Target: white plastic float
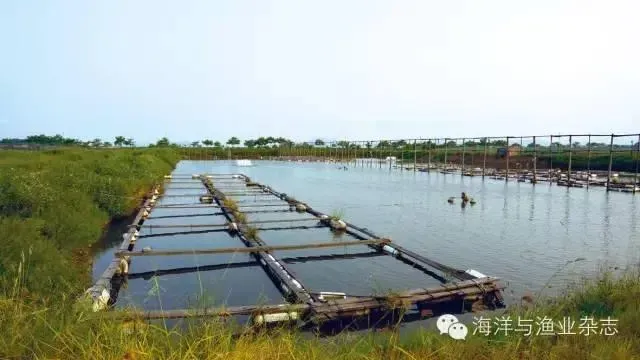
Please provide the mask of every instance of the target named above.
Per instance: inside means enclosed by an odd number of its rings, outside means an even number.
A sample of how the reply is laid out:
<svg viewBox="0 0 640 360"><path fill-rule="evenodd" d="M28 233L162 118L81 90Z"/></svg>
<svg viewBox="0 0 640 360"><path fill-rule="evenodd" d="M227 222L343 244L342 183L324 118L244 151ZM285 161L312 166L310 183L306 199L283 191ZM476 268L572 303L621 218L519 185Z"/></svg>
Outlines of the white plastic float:
<svg viewBox="0 0 640 360"><path fill-rule="evenodd" d="M299 319L299 314L296 312L288 312L286 313L274 313L270 314L258 315L253 318L253 322L258 325L269 323L281 322L296 321Z"/></svg>
<svg viewBox="0 0 640 360"><path fill-rule="evenodd" d="M250 160L244 159L240 160L236 160L235 165L238 166L253 166L253 164Z"/></svg>

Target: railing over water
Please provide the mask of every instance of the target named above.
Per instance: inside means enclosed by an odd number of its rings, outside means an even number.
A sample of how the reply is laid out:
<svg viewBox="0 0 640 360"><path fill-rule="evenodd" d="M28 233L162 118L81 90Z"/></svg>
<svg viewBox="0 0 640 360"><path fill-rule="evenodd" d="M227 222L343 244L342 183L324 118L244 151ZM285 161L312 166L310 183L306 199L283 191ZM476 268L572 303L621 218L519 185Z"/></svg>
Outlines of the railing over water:
<svg viewBox="0 0 640 360"><path fill-rule="evenodd" d="M640 192L639 174L640 164L640 134L566 134L562 135L479 137L459 138L421 138L390 140L367 140L355 141L345 140L329 142L320 141L291 144L287 146L261 147L217 148L195 147L181 149L186 159L239 159L243 158L258 159L304 161L331 161L363 167L373 167L415 171L439 170L446 173L457 173L462 176L489 176L499 179L536 183L545 181L571 187L603 186L608 190Z"/></svg>

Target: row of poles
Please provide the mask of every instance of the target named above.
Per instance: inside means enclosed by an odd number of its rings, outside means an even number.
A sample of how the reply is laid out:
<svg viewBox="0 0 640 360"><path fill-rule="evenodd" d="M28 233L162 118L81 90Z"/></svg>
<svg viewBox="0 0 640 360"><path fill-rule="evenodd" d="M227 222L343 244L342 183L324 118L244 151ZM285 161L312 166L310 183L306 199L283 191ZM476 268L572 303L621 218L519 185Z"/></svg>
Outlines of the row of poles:
<svg viewBox="0 0 640 360"><path fill-rule="evenodd" d="M534 184L537 180L538 164L538 156L549 156L549 168L553 168L553 156L562 153L568 153L567 178L570 183L573 167L573 158L576 153L585 153L584 149L577 149L574 145L574 138L586 138L587 172L591 173L591 160L593 154L608 154L608 163L606 187L608 191L612 180L614 153L630 152L626 149L622 150L617 149L614 143L615 138L629 137L637 140L635 145L631 144L630 151L635 166L634 187L638 184L638 178L640 158L640 134L608 135L589 135L582 135L508 136L504 137L463 138L447 138L362 141L346 141L332 142L318 146L313 143L303 143L304 146L280 147L271 150L271 159L293 158L298 159L329 159L341 163L372 167L377 164L379 168L388 166L390 170L397 161L393 154L400 154L400 170L404 170L406 157L412 153L413 171L418 170L418 153L427 153L427 167L433 167L433 154L443 155L443 164L446 169L452 150L460 159L461 175L465 170L465 166L470 154L472 165L475 154L482 151L482 177L486 175L489 148L504 148L505 181L509 180L510 162L513 157L519 158L522 153L532 156ZM201 148L187 148L187 158L208 159L207 153L211 149ZM591 139L608 137L608 148L603 152L601 147L594 147ZM568 143L564 151L554 151L554 140L568 138ZM511 155L511 141L520 139L518 156ZM526 151L522 143L523 139L532 139L532 151ZM549 138L548 151L540 150L540 140ZM234 149L227 148L224 155L228 160L234 158ZM235 149L236 154L242 156L248 153L243 149ZM493 144L494 140L505 140L503 147ZM462 140L462 147L457 143ZM382 148L378 145L387 143ZM394 147L393 143L402 145ZM557 143L555 149L560 150ZM252 150L259 154L260 150ZM469 141L474 145L468 146ZM475 147L474 151L468 147Z"/></svg>

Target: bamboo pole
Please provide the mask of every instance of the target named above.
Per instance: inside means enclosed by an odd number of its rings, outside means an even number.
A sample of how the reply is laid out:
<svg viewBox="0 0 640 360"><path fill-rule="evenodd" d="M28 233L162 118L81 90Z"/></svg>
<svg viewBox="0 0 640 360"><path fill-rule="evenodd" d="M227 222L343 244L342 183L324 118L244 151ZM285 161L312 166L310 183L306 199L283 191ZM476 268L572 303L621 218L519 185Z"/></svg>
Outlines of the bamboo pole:
<svg viewBox="0 0 640 360"><path fill-rule="evenodd" d="M588 145L587 143L588 153L587 172L588 176L587 181L587 187L588 189L590 185L591 173L590 169L591 155L591 145L592 147L591 140L591 135L589 135L588 138Z"/></svg>
<svg viewBox="0 0 640 360"><path fill-rule="evenodd" d="M549 185L553 184L553 182L551 180L551 176L553 172L553 135L550 135L549 138L549 169L548 173L549 177Z"/></svg>
<svg viewBox="0 0 640 360"><path fill-rule="evenodd" d="M466 143L465 138L464 137L462 140L463 144L462 160L461 167L461 177L464 176L465 162Z"/></svg>
<svg viewBox="0 0 640 360"><path fill-rule="evenodd" d="M447 155L448 149L448 138L446 138L444 139L445 143L445 147L444 162L444 168L446 171L447 167Z"/></svg>
<svg viewBox="0 0 640 360"><path fill-rule="evenodd" d="M431 162L432 157L431 152L432 144L429 144L428 151L428 171L431 171L431 166L432 160Z"/></svg>
<svg viewBox="0 0 640 360"><path fill-rule="evenodd" d="M414 144L413 148L414 154L414 160L413 171L415 172L417 171L416 166L417 168L417 144L415 138L414 140Z"/></svg>
<svg viewBox="0 0 640 360"><path fill-rule="evenodd" d="M389 171L391 171L392 167L392 149L393 147L390 141L389 143Z"/></svg>
<svg viewBox="0 0 640 360"><path fill-rule="evenodd" d="M533 162L533 184L535 185L537 182L537 151L536 136L533 136L534 155Z"/></svg>
<svg viewBox="0 0 640 360"><path fill-rule="evenodd" d="M509 141L510 137L507 136L506 139L506 171L505 182L507 182L509 178L509 168L510 150Z"/></svg>
<svg viewBox="0 0 640 360"><path fill-rule="evenodd" d="M482 175L483 179L485 178L486 170L486 161L487 157L488 143L489 139L488 138L484 138L484 151L483 158Z"/></svg>
<svg viewBox="0 0 640 360"><path fill-rule="evenodd" d="M347 246L374 245L383 245L391 242L387 239L375 239L371 240L361 240L338 242L327 242L293 245L269 246L238 247L230 248L202 249L166 250L157 250L127 251L116 251L115 257L134 256L165 256L188 255L222 254L225 253L251 253L260 252L283 251L306 249L325 248Z"/></svg>
<svg viewBox="0 0 640 360"><path fill-rule="evenodd" d="M252 316L260 314L283 313L290 313L294 312L303 314L303 318L314 314L332 318L338 317L352 311L371 309L382 309L387 308L395 302L404 302L433 304L462 299L469 300L487 292L496 293L504 287L497 284L500 279L487 277L485 278L463 281L432 288L409 290L396 295L382 296L367 296L363 297L350 295L345 299L330 300L325 303L301 304L253 305L248 306L226 307L214 307L203 309L183 309L152 311L139 311L111 312L106 314L114 319L131 320L172 319L206 317L226 317L240 315L247 315Z"/></svg>
<svg viewBox="0 0 640 360"><path fill-rule="evenodd" d="M568 186L571 186L571 181L572 161L573 146L572 139L572 135L569 135L569 159L567 175L567 182Z"/></svg>
<svg viewBox="0 0 640 360"><path fill-rule="evenodd" d="M638 140L637 142L635 152L636 150L635 163L636 164L635 171L633 189L633 194L637 193L636 192L636 188L640 185L638 185L639 166L640 158L640 133L638 136Z"/></svg>
<svg viewBox="0 0 640 360"><path fill-rule="evenodd" d="M613 145L614 137L613 133L610 137L609 156L608 172L606 186L606 191L610 191L610 186L612 169L613 151Z"/></svg>
<svg viewBox="0 0 640 360"><path fill-rule="evenodd" d="M195 228L218 227L228 227L228 224L156 224L145 224L138 226L135 224L131 224L127 227L133 227L154 229L155 228L159 229L166 228ZM288 219L266 220L252 221L241 225L267 224L268 223L279 223L311 221L319 221L315 218L304 218L302 219Z"/></svg>

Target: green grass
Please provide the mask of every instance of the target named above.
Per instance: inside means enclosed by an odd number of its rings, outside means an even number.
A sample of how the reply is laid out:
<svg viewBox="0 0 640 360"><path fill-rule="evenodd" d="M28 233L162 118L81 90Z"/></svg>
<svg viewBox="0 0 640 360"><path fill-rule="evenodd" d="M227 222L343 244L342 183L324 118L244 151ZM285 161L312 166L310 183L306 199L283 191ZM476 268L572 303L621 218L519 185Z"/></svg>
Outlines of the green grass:
<svg viewBox="0 0 640 360"><path fill-rule="evenodd" d="M70 299L55 308L34 305L13 297L0 300L0 326L7 334L0 338L0 358L87 359L345 359L623 359L640 359L640 281L637 273L630 273L618 279L608 274L572 289L563 297L548 301L544 300L528 309L514 308L506 312L513 319L534 319L545 316L557 320L569 315L578 322L581 316L593 315L597 320L608 316L619 320L616 334L608 337L603 334L590 335L526 336L514 333L485 336L471 333L472 325L465 341L457 341L439 333L433 328L423 328L402 335L392 329L383 333L345 334L326 339L311 337L289 330L279 330L268 333L249 333L235 339L228 326L214 319L195 320L179 329L167 328L161 324L131 323L125 324L113 321L101 314L92 314L81 306L72 306ZM496 318L497 314L484 313L482 316ZM576 323L575 332L580 332Z"/></svg>
<svg viewBox="0 0 640 360"><path fill-rule="evenodd" d="M22 254L29 254L30 266L25 272L22 290L27 294L32 294L35 300L46 302L52 297L65 296L82 290L89 278L90 266L89 247L98 240L111 219L125 216L132 212L145 194L157 180L171 171L177 160L177 155L167 150L107 150L62 149L42 152L0 151L0 237L2 244L0 255L0 293L6 293L18 273L18 260Z"/></svg>
<svg viewBox="0 0 640 360"><path fill-rule="evenodd" d="M345 211L342 209L336 209L331 212L330 219L337 220L341 220L343 219L345 215Z"/></svg>
<svg viewBox="0 0 640 360"><path fill-rule="evenodd" d="M347 334L327 339L310 337L294 331L283 330L268 334L262 333L234 338L228 326L213 319L193 321L178 330L165 327L162 323L125 324L109 320L103 313L95 314L76 299L89 284L90 259L87 248L98 239L109 219L128 215L153 183L171 170L178 158L173 150L76 150L45 152L0 152L0 159L0 296L0 359L632 359L640 357L640 278L635 270L617 278L610 274L573 286L562 296L552 299L539 299L527 308L511 308L507 314L528 319L545 316L558 320L565 316L578 317L589 315L599 318L610 316L618 320L618 334L610 337L571 335L554 337L511 335L482 336L469 334L466 341L456 341L429 328L412 331L401 336L394 330L381 333Z"/></svg>

